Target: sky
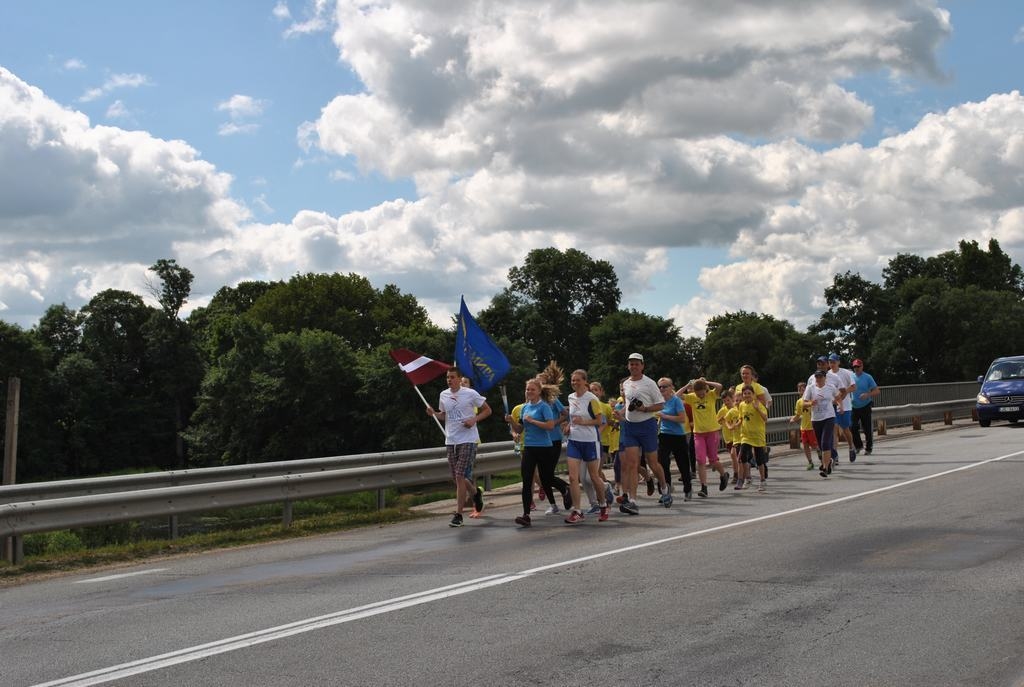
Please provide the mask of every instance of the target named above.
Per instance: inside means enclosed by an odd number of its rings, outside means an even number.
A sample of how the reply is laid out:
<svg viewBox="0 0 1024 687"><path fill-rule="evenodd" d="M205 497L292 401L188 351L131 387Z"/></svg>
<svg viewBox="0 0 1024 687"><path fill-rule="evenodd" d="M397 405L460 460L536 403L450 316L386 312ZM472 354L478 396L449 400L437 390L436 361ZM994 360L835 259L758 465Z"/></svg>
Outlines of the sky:
<svg viewBox="0 0 1024 687"><path fill-rule="evenodd" d="M390 282L416 297L438 324L449 327L462 295L475 313L507 285L507 271L535 247L575 248L612 263L619 277L623 306L674 320L685 336L700 336L709 317L740 310L770 314L804 329L825 310L823 293L835 275L851 270L878 282L889 259L899 253L934 255L967 240L997 240L1017 263L1024 261L1024 3L1007 0L609 0L597 1L179 0L175 2L0 0L0 319L30 328L53 303L79 308L102 289L119 288L149 297L147 267L171 257L196 275L188 309L203 306L220 287L248 280L281 280L308 272L356 272L381 289Z"/></svg>

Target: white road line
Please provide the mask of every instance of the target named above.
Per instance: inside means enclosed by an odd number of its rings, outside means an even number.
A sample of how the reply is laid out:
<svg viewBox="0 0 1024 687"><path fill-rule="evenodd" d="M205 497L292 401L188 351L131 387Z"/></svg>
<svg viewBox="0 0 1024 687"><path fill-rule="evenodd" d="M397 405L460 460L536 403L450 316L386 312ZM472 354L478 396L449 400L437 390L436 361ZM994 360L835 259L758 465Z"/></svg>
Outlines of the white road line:
<svg viewBox="0 0 1024 687"><path fill-rule="evenodd" d="M945 476L1024 454L1023 450L929 475L858 493L784 511L608 551L525 570L518 573L493 575L344 610L143 659L39 684L33 687L86 687L216 655L320 629L510 583L543 572L636 550L662 545L666 543L699 536L843 503Z"/></svg>
<svg viewBox="0 0 1024 687"><path fill-rule="evenodd" d="M149 569L141 571L120 574L116 574L107 576L74 581L73 584L85 584L101 582L155 573L167 570L166 568L157 568L155 569Z"/></svg>

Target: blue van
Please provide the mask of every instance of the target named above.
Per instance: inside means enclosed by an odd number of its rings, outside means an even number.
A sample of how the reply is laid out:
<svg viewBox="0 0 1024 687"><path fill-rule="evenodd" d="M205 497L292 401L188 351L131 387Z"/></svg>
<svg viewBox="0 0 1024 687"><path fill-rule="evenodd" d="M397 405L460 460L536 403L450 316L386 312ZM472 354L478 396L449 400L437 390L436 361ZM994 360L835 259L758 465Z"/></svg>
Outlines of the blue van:
<svg viewBox="0 0 1024 687"><path fill-rule="evenodd" d="M976 410L979 424L983 427L988 427L993 420L1007 420L1013 424L1024 417L1024 355L998 358L992 362L986 375L977 378L982 387L977 397Z"/></svg>

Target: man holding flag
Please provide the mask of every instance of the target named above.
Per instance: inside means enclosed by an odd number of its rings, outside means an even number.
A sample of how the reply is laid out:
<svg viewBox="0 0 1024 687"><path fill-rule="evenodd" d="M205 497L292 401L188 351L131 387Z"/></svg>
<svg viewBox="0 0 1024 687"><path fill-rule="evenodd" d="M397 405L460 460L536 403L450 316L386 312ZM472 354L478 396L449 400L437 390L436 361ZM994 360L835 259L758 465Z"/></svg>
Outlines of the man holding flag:
<svg viewBox="0 0 1024 687"><path fill-rule="evenodd" d="M428 405L425 412L436 419L439 415L444 422L447 455L456 489L456 512L449 523L451 527L461 527L463 523L463 507L471 495L477 515L483 510L482 488L474 486L473 473L479 434L476 424L491 414L491 410L484 397L474 389L462 386L462 373L457 367L450 367L445 374L448 387L439 394L439 411Z"/></svg>

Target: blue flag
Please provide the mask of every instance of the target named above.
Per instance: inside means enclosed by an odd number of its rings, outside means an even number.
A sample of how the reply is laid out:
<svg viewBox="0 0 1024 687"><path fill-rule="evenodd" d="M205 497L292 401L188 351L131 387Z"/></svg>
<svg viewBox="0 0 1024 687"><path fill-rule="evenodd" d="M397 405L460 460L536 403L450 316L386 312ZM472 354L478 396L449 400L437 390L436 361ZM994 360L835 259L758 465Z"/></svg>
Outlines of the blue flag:
<svg viewBox="0 0 1024 687"><path fill-rule="evenodd" d="M509 371L511 366L506 357L493 341L479 326L468 310L463 296L457 324L456 339L454 358L455 364L464 375L471 379L473 388L482 394L499 382Z"/></svg>

